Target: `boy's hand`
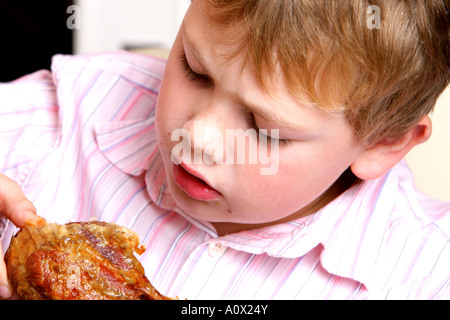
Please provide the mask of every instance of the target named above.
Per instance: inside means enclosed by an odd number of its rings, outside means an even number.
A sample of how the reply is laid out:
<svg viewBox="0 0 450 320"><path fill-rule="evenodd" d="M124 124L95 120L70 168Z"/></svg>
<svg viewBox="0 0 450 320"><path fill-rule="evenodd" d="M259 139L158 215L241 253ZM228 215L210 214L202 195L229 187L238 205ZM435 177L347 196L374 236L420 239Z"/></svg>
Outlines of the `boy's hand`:
<svg viewBox="0 0 450 320"><path fill-rule="evenodd" d="M12 222L18 227L22 227L27 220L39 219L36 213L36 210L34 206L26 197L18 184L4 175L0 173L0 216L4 216ZM0 299L10 298L11 292L7 277L6 268L4 261L2 249L0 244Z"/></svg>

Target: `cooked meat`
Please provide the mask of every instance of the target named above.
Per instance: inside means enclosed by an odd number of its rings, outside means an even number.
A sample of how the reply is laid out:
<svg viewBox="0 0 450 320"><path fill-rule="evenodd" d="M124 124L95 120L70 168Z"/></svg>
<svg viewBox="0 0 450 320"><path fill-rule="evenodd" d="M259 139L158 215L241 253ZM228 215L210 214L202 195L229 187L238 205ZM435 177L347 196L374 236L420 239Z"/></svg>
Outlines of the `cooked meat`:
<svg viewBox="0 0 450 320"><path fill-rule="evenodd" d="M19 299L72 299L83 300L87 299L104 300L124 299L135 300L143 299L156 300L164 300L169 299L162 295L154 288L146 277L142 266L136 258L133 253L142 254L145 250L139 243L138 235L125 228L112 223L99 222L95 221L70 223L63 225L48 223L43 219L36 223L28 223L12 238L11 243L5 255L5 259L9 280Z"/></svg>

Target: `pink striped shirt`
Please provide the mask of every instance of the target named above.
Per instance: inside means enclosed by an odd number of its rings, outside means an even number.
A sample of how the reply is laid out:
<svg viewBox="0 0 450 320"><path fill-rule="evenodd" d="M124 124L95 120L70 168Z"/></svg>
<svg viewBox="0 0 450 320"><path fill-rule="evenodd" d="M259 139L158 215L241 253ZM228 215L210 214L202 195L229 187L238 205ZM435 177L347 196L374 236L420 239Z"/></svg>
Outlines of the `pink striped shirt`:
<svg viewBox="0 0 450 320"><path fill-rule="evenodd" d="M165 62L151 57L123 52L104 54L54 57L51 71L39 71L10 83L0 84L0 170L19 183L40 214L49 221L61 223L95 218L118 223L137 232L147 249L140 259L151 282L164 294L189 299L449 299L450 249L448 244L450 221L450 204L426 198L414 189L412 176L405 163L401 163L380 179L365 182L350 189L315 214L305 218L269 227L219 237L208 222L196 221L177 210L166 185L165 175L154 132L154 110ZM4 251L16 229L0 220L0 234Z"/></svg>

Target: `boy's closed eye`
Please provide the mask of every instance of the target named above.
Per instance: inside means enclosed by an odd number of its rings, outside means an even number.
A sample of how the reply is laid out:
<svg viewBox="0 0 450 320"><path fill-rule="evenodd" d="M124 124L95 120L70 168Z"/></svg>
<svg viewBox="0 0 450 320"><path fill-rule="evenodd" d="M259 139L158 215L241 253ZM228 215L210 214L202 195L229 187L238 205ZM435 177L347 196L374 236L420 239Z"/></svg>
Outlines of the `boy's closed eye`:
<svg viewBox="0 0 450 320"><path fill-rule="evenodd" d="M184 50L180 56L180 58L181 64L184 71L187 79L193 82L196 82L202 85L209 86L213 84L213 80L207 75L204 75L196 72L192 69L187 60L187 58L185 53Z"/></svg>
<svg viewBox="0 0 450 320"><path fill-rule="evenodd" d="M248 111L246 111L246 117L250 128L255 130L257 134L258 139L262 139L268 143L270 144L277 143L279 147L285 147L289 146L292 142L292 140L286 139L282 139L277 137L275 138L272 134L272 130L274 129L263 129L259 128L256 122L254 114ZM267 133L270 132L270 134Z"/></svg>

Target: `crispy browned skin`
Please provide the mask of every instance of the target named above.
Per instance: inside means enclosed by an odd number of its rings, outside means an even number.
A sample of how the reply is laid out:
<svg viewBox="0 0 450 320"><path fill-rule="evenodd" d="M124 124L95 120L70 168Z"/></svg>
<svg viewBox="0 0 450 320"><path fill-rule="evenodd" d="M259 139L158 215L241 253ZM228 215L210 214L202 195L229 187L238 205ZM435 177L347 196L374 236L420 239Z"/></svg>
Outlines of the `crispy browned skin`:
<svg viewBox="0 0 450 320"><path fill-rule="evenodd" d="M139 244L138 236L134 232L115 224L95 221L87 222L78 222L61 225L48 223L43 219L35 224L28 223L12 238L11 243L5 255L5 259L9 280L19 299L72 299L83 300L87 299L104 300L122 299L135 300L164 300L168 299L156 290L145 276L143 267L135 257L134 252L141 254L146 250Z"/></svg>

